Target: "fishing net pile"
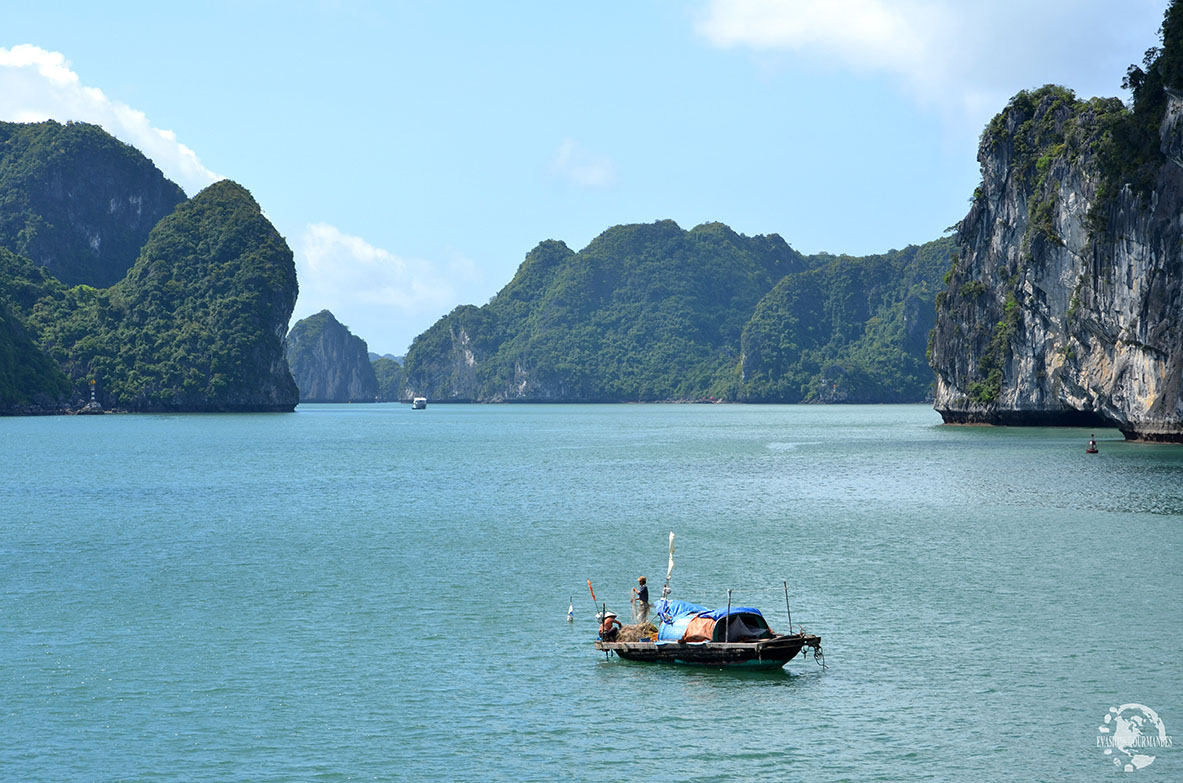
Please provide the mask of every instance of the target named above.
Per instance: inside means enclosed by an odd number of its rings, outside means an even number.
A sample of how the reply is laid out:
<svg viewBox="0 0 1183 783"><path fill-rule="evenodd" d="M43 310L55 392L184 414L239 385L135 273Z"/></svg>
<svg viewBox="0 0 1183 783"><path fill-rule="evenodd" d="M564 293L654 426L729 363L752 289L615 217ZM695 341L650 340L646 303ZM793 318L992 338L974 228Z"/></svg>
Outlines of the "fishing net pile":
<svg viewBox="0 0 1183 783"><path fill-rule="evenodd" d="M619 630L616 641L625 642L650 641L658 630L656 626L651 623L647 622L630 625L623 625Z"/></svg>

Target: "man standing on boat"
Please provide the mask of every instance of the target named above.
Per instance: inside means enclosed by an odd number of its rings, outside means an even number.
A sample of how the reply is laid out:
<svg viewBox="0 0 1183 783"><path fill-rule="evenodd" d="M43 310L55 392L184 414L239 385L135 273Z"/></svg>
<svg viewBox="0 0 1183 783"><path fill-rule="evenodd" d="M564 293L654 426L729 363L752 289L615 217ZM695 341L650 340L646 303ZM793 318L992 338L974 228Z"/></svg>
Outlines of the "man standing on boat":
<svg viewBox="0 0 1183 783"><path fill-rule="evenodd" d="M645 576L638 577L639 588L632 588L633 596L632 601L633 605L634 623L647 623L649 618L649 595Z"/></svg>

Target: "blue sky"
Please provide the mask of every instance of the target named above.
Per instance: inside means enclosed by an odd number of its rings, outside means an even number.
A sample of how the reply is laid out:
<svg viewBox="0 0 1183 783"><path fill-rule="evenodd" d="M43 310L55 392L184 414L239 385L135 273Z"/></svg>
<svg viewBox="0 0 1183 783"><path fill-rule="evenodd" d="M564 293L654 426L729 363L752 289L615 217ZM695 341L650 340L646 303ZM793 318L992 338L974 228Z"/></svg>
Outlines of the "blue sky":
<svg viewBox="0 0 1183 783"><path fill-rule="evenodd" d="M248 187L295 252L301 291L293 321L327 307L377 352L403 354L413 338L458 304L483 304L508 282L527 252L544 239L560 239L577 251L609 226L671 218L685 228L716 219L747 235L777 233L799 251L867 254L934 239L963 216L980 177L975 151L982 126L1020 89L1059 82L1082 96L1118 95L1125 68L1155 43L1166 0L996 0L990 3L935 0L643 0L631 3L262 1L176 3L57 3L5 8L0 46L0 119L23 122L48 118L93 121L147 154L191 195L221 176Z"/></svg>

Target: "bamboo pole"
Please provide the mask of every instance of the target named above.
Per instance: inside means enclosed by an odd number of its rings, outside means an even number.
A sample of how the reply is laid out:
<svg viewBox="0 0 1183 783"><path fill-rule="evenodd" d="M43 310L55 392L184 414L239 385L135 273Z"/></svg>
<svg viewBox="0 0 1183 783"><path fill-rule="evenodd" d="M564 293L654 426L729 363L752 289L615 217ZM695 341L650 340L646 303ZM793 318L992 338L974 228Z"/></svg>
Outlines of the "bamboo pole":
<svg viewBox="0 0 1183 783"><path fill-rule="evenodd" d="M727 613L725 617L725 634L724 643L729 642L729 626L732 594L732 590L728 589Z"/></svg>
<svg viewBox="0 0 1183 783"><path fill-rule="evenodd" d="M793 632L793 626L791 620L791 611L789 603L789 598L787 588L787 579L784 582L784 588L786 604L786 610L788 615L789 627L789 634L791 635Z"/></svg>

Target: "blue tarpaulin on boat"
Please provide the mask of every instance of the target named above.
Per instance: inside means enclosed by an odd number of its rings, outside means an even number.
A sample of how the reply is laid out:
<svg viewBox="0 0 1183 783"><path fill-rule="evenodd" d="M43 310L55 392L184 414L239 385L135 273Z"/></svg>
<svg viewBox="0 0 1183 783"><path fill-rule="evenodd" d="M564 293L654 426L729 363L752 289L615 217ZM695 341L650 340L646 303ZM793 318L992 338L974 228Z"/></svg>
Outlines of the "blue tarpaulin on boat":
<svg viewBox="0 0 1183 783"><path fill-rule="evenodd" d="M663 620L668 621L679 617L696 614L708 611L706 607L686 601L676 600L660 599L656 606L656 612Z"/></svg>
<svg viewBox="0 0 1183 783"><path fill-rule="evenodd" d="M679 641L684 634L690 622L697 615L688 614L675 618L671 623L663 622L659 625L658 636L658 641Z"/></svg>
<svg viewBox="0 0 1183 783"><path fill-rule="evenodd" d="M701 612L707 611L706 607L686 601L672 600L662 598L655 606L658 621L658 641L677 641L681 639L690 621Z"/></svg>

